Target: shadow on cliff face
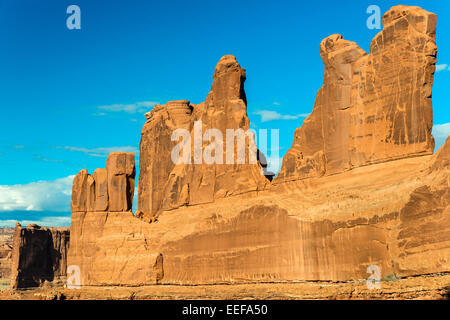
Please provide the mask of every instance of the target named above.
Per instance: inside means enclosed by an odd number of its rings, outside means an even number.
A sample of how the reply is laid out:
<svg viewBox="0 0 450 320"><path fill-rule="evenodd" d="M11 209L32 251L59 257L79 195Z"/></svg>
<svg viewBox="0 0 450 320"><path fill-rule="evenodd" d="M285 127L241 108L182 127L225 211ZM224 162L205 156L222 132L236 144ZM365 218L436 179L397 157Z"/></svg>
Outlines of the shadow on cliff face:
<svg viewBox="0 0 450 320"><path fill-rule="evenodd" d="M445 291L443 296L443 300L450 300L450 286L448 286L444 288Z"/></svg>
<svg viewBox="0 0 450 320"><path fill-rule="evenodd" d="M69 239L69 230L59 230L51 228L42 228L37 225L30 225L23 229L20 225L16 227L14 243L12 268L11 287L15 289L33 287L37 287L47 282L52 282L65 276L67 266L66 261Z"/></svg>

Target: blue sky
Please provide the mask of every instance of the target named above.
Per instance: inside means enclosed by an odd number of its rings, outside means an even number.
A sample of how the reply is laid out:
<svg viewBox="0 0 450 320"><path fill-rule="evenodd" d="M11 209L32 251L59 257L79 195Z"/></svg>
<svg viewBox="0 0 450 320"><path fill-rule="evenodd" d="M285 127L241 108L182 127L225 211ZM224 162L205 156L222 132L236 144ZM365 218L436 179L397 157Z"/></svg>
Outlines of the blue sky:
<svg viewBox="0 0 450 320"><path fill-rule="evenodd" d="M62 1L0 0L0 105L2 113L0 131L0 225L13 225L14 220L43 222L48 225L69 225L69 216L71 178L81 169L86 168L90 172L99 167L104 167L107 154L113 150L137 151L145 112L150 110L154 103L164 103L169 100L186 99L194 103L202 103L210 89L215 64L224 54L233 54L247 71L246 91L248 100L248 112L253 129L280 129L280 157L290 148L295 128L301 126L303 115L311 112L316 94L323 81L323 66L319 53L319 42L330 34L339 33L368 51L371 39L380 31L366 28L368 5L378 5L383 13L396 4L417 5L438 15L437 44L439 48L438 65L433 89L434 133L439 146L450 131L449 101L450 97L450 2L441 0L413 1L247 1L195 1L120 1L80 0ZM66 28L67 6L75 4L81 8L81 30L70 30Z"/></svg>

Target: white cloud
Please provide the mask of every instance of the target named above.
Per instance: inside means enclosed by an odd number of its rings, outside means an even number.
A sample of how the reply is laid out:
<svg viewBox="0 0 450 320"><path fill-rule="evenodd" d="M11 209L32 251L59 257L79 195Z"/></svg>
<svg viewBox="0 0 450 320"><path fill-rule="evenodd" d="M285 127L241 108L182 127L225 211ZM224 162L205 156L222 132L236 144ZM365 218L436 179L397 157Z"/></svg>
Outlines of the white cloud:
<svg viewBox="0 0 450 320"><path fill-rule="evenodd" d="M267 110L261 110L253 113L261 116L261 120L262 122L266 122L276 120L293 120L301 118L306 118L309 114L286 115L281 114L275 111Z"/></svg>
<svg viewBox="0 0 450 320"><path fill-rule="evenodd" d="M131 104L115 104L111 105L99 106L98 109L104 110L112 112L117 112L138 113L144 113L149 111L149 108L151 108L157 104L158 104L158 102L150 101L141 101L143 102L138 102ZM99 113L95 115L104 115L104 113Z"/></svg>
<svg viewBox="0 0 450 320"><path fill-rule="evenodd" d="M70 211L70 205L72 186L74 175L72 175L67 177L51 181L41 181L18 185L0 185L0 211L11 211L15 210L36 211L47 211L66 212Z"/></svg>
<svg viewBox="0 0 450 320"><path fill-rule="evenodd" d="M278 102L273 102L273 105L280 106L280 103Z"/></svg>
<svg viewBox="0 0 450 320"><path fill-rule="evenodd" d="M450 70L450 67L446 64L438 64L440 65L436 65L436 71L434 72L439 72L445 70Z"/></svg>
<svg viewBox="0 0 450 320"><path fill-rule="evenodd" d="M432 132L433 136L435 139L435 150L437 151L445 142L447 138L450 134L450 123L447 123L443 124L438 124L433 126Z"/></svg>
<svg viewBox="0 0 450 320"><path fill-rule="evenodd" d="M75 147L71 146L67 146L63 147L58 147L59 149L63 149L71 151L80 152L84 153L90 156L99 157L106 157L112 152L131 152L136 154L134 155L138 155L139 151L136 147L131 146L113 147L88 148Z"/></svg>

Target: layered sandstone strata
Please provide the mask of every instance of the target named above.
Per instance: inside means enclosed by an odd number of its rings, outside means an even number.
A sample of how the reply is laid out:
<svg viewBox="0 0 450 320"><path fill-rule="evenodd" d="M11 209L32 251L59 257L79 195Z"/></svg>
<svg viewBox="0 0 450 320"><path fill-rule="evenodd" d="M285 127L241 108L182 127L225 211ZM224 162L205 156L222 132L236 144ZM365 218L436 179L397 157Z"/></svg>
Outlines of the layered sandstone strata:
<svg viewBox="0 0 450 320"><path fill-rule="evenodd" d="M12 245L8 244L1 244L0 247L0 280L3 279L9 279L10 277L11 266L12 250Z"/></svg>
<svg viewBox="0 0 450 320"><path fill-rule="evenodd" d="M69 248L69 239L70 237L69 228L42 228L36 224L29 225L25 228L17 223L13 239L13 245L11 269L11 281L10 285L13 289L39 286L46 281L58 283L65 280L67 265L67 255Z"/></svg>
<svg viewBox="0 0 450 320"><path fill-rule="evenodd" d="M70 264L79 264L82 271L82 285L142 285L158 283L165 284L204 284L309 280L341 281L368 279L367 268L372 265L380 267L382 278L412 276L431 273L450 272L450 167L442 157L450 147L448 143L437 155L409 158L362 167L340 174L280 184L251 198L235 197L220 199L213 203L181 208L163 212L155 223L147 223L133 216L131 212L122 213L92 212L73 214L71 230L72 234Z"/></svg>
<svg viewBox="0 0 450 320"><path fill-rule="evenodd" d="M257 160L256 146L252 135L244 136L245 146L243 163L239 162L238 150L239 138L232 137L233 141L228 145L227 130L241 129L241 133L249 133L249 120L247 115L244 82L246 78L245 70L239 65L234 56L228 55L221 58L215 69L211 90L204 102L195 106L186 100L168 102L165 106L155 106L153 110L145 115L148 119L143 128L140 146L140 166L138 192L138 216L147 221L152 221L158 212L183 206L210 203L221 198L262 190L267 186L268 180L264 175L261 164ZM191 150L188 163L175 163L170 154L180 140L172 141L172 133L178 129L184 129L190 132ZM203 153L212 142L217 142L222 154L213 159L213 163L209 163ZM217 129L223 138L208 136L208 129ZM256 156L252 163L251 154ZM196 139L201 144L196 146ZM232 157L227 159L227 155Z"/></svg>
<svg viewBox="0 0 450 320"><path fill-rule="evenodd" d="M433 153L434 141L431 132L433 123L431 93L435 68L437 48L435 44L436 15L416 7L395 6L383 16L384 29L371 41L370 54L366 54L358 45L336 34L321 41L320 52L325 67L323 87L318 91L312 114L304 120L302 127L296 130L292 147L284 156L281 170L274 183L338 173L360 166L402 158Z"/></svg>

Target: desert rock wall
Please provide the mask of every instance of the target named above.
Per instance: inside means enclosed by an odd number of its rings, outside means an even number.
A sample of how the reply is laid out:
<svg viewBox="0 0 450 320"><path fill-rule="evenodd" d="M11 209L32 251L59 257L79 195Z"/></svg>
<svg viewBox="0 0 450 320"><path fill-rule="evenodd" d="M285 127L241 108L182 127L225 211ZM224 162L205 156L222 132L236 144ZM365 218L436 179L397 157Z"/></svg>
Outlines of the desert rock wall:
<svg viewBox="0 0 450 320"><path fill-rule="evenodd" d="M246 76L245 70L239 65L234 56L228 55L221 58L215 69L211 90L204 103L194 105L185 100L169 102L162 106L155 106L153 110L146 115L147 121L142 130L142 138L140 144L140 164L138 194L138 216L146 221L153 221L160 211L178 208L182 206L213 202L217 199L262 190L269 184L258 161L250 162L250 151L257 155L253 137L246 136L245 163L238 163L237 146L231 150L226 143L221 144L222 155L217 155L221 163L208 163L202 153L205 147L217 138L208 137L208 129L217 129L226 140L227 129L240 129L245 133L249 128L244 83ZM172 134L177 128L189 131L190 147L189 163L174 163L171 154L179 140L171 141ZM232 163L227 162L227 151L235 158ZM194 142L196 138L200 140L200 154ZM237 145L237 140L231 145ZM201 123L196 127L195 123Z"/></svg>
<svg viewBox="0 0 450 320"><path fill-rule="evenodd" d="M134 216L131 210L134 188L134 158L133 154L115 153L108 157L106 169L97 169L92 176L83 170L75 177L72 196L71 241L67 264L80 266L81 285L201 284L314 280L342 281L368 279L367 267L380 267L382 277L397 276L403 277L450 271L450 140L433 156L431 89L436 59L435 33L436 16L416 7L397 6L388 11L383 17L384 29L373 39L370 54L339 35L332 35L321 42L321 55L325 65L324 84L318 93L313 112L296 131L293 145L284 158L282 170L271 185L264 175L261 164L174 163L171 153L179 141L172 141L172 131L183 128L191 140L196 134L204 135L208 129L249 129L244 88L245 72L233 56L224 56L216 66L211 91L203 103L196 105L184 100L172 101L149 112L142 131L138 193L138 211ZM195 147L191 145L185 151L195 159ZM195 128L199 120L203 127ZM247 148L253 143L249 138Z"/></svg>
<svg viewBox="0 0 450 320"><path fill-rule="evenodd" d="M96 170L92 175L88 174L87 170L82 170L75 176L72 189L71 212L82 212L91 211L98 212L111 211L115 212L122 211L131 211L133 200L135 184L134 180L135 172L134 153L111 152L108 157L106 164L106 169L100 168Z"/></svg>
<svg viewBox="0 0 450 320"><path fill-rule="evenodd" d="M20 288L34 287L42 285L45 281L58 283L65 280L67 268L67 256L69 248L69 243L70 235L69 228L42 228L37 225L30 225L24 228L17 224L14 235L13 244L11 272L11 282L10 286L15 289Z"/></svg>
<svg viewBox="0 0 450 320"><path fill-rule="evenodd" d="M296 130L293 145L283 159L282 168L274 183L339 173L356 167L396 159L432 153L434 148L434 140L431 133L433 123L431 94L435 69L437 49L435 42L436 24L436 15L417 7L397 6L389 10L383 17L383 30L371 41L370 54L366 54L359 46L337 34L329 36L321 42L320 53L325 67L323 87L318 91L312 114L304 120L302 127Z"/></svg>
<svg viewBox="0 0 450 320"><path fill-rule="evenodd" d="M81 285L146 285L160 283L164 276L163 265L165 257L152 246L152 241L149 235L151 231L150 224L137 218L130 212L73 212L71 227L72 240L68 263L79 267Z"/></svg>

